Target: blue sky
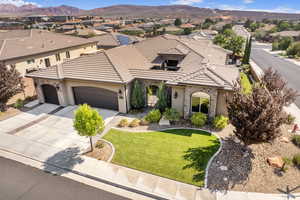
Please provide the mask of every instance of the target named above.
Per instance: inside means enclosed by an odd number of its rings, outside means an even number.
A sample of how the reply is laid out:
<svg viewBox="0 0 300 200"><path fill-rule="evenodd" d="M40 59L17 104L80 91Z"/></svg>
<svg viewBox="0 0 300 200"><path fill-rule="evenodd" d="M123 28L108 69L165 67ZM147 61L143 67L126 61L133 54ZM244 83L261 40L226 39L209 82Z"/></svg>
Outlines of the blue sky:
<svg viewBox="0 0 300 200"><path fill-rule="evenodd" d="M257 10L277 12L300 13L300 5L299 0L151 0L153 1L145 0L0 0L0 4L3 3L12 3L16 5L22 5L30 3L34 3L42 7L53 6L61 5L62 4L74 6L84 9L88 9L107 6L111 5L122 4L150 5L164 5L179 4L213 8L240 10Z"/></svg>

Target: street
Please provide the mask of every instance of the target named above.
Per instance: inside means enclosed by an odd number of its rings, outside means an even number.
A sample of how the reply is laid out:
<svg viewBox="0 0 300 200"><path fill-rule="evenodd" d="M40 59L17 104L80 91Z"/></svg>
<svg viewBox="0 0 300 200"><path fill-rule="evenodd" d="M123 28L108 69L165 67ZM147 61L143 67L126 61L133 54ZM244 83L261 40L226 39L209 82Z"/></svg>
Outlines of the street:
<svg viewBox="0 0 300 200"><path fill-rule="evenodd" d="M7 159L0 157L0 200L70 200L81 200L85 199L102 200L126 200L127 198L122 197L99 189L74 181L70 179L59 176L55 176L44 172L35 168Z"/></svg>
<svg viewBox="0 0 300 200"><path fill-rule="evenodd" d="M269 68L270 67L271 67L279 72L286 81L288 81L288 86L300 92L300 66L285 60L281 58L271 54L263 50L264 49L271 49L271 45L260 45L253 43L252 48L251 59L260 67L264 70ZM300 97L298 97L295 103L300 109Z"/></svg>

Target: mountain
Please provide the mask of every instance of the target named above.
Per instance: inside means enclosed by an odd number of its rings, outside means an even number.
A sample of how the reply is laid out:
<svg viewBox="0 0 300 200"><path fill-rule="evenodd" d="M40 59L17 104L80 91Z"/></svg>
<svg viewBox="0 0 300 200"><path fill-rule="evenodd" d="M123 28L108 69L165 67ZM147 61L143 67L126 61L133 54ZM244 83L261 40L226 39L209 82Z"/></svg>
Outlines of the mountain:
<svg viewBox="0 0 300 200"><path fill-rule="evenodd" d="M0 15L3 16L18 16L37 15L78 15L84 11L75 7L74 7L63 5L55 7L48 7L42 8L32 4L24 5L19 7L11 4L0 4Z"/></svg>
<svg viewBox="0 0 300 200"><path fill-rule="evenodd" d="M219 17L228 17L237 19L246 18L250 18L254 20L260 20L265 18L274 19L291 19L293 20L300 19L300 14L278 13L263 12L251 11L227 10L214 9L194 7L193 6L181 5L152 6L124 5L118 5L88 10L84 10L77 8L65 5L54 7L38 7L34 5L30 4L18 7L11 4L0 4L0 16L6 15L7 16L16 16L39 15L95 15L109 17L126 17L130 18L135 17L169 17L196 18Z"/></svg>

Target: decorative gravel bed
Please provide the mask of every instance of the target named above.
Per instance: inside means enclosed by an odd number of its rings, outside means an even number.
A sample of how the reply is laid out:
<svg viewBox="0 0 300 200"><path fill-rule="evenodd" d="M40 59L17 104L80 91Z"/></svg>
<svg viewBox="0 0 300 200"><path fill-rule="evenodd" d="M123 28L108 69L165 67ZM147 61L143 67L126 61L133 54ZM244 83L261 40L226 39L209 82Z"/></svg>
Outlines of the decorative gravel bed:
<svg viewBox="0 0 300 200"><path fill-rule="evenodd" d="M220 153L216 156L211 165L208 172L208 187L211 189L244 191L251 192L274 193L279 193L279 189L286 191L286 187L288 186L292 189L300 185L300 170L292 165L287 165L287 171L283 173L273 167L269 166L267 162L268 157L278 156L292 158L293 154L300 153L300 148L296 147L292 142L285 143L279 138L271 144L269 143L250 145L247 153L243 152L243 148L236 138L230 135L233 129L234 128L230 127L219 133L223 139L223 148ZM292 128L285 125L282 129L283 136L289 138L293 135L287 131ZM300 187L293 192L300 192Z"/></svg>

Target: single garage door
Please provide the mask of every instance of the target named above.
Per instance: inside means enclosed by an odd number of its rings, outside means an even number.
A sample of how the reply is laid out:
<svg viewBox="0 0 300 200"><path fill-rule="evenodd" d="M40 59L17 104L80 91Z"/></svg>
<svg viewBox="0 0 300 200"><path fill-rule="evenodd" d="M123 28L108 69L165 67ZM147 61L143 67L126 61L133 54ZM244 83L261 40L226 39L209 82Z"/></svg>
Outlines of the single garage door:
<svg viewBox="0 0 300 200"><path fill-rule="evenodd" d="M84 104L84 103L88 104L93 107L103 108L107 109L118 110L118 94L115 92L101 88L91 87L73 87L73 91L75 102L75 104Z"/></svg>
<svg viewBox="0 0 300 200"><path fill-rule="evenodd" d="M51 85L45 84L41 86L42 88L43 93L45 102L48 103L55 104L59 104L59 102L57 92L55 87Z"/></svg>

